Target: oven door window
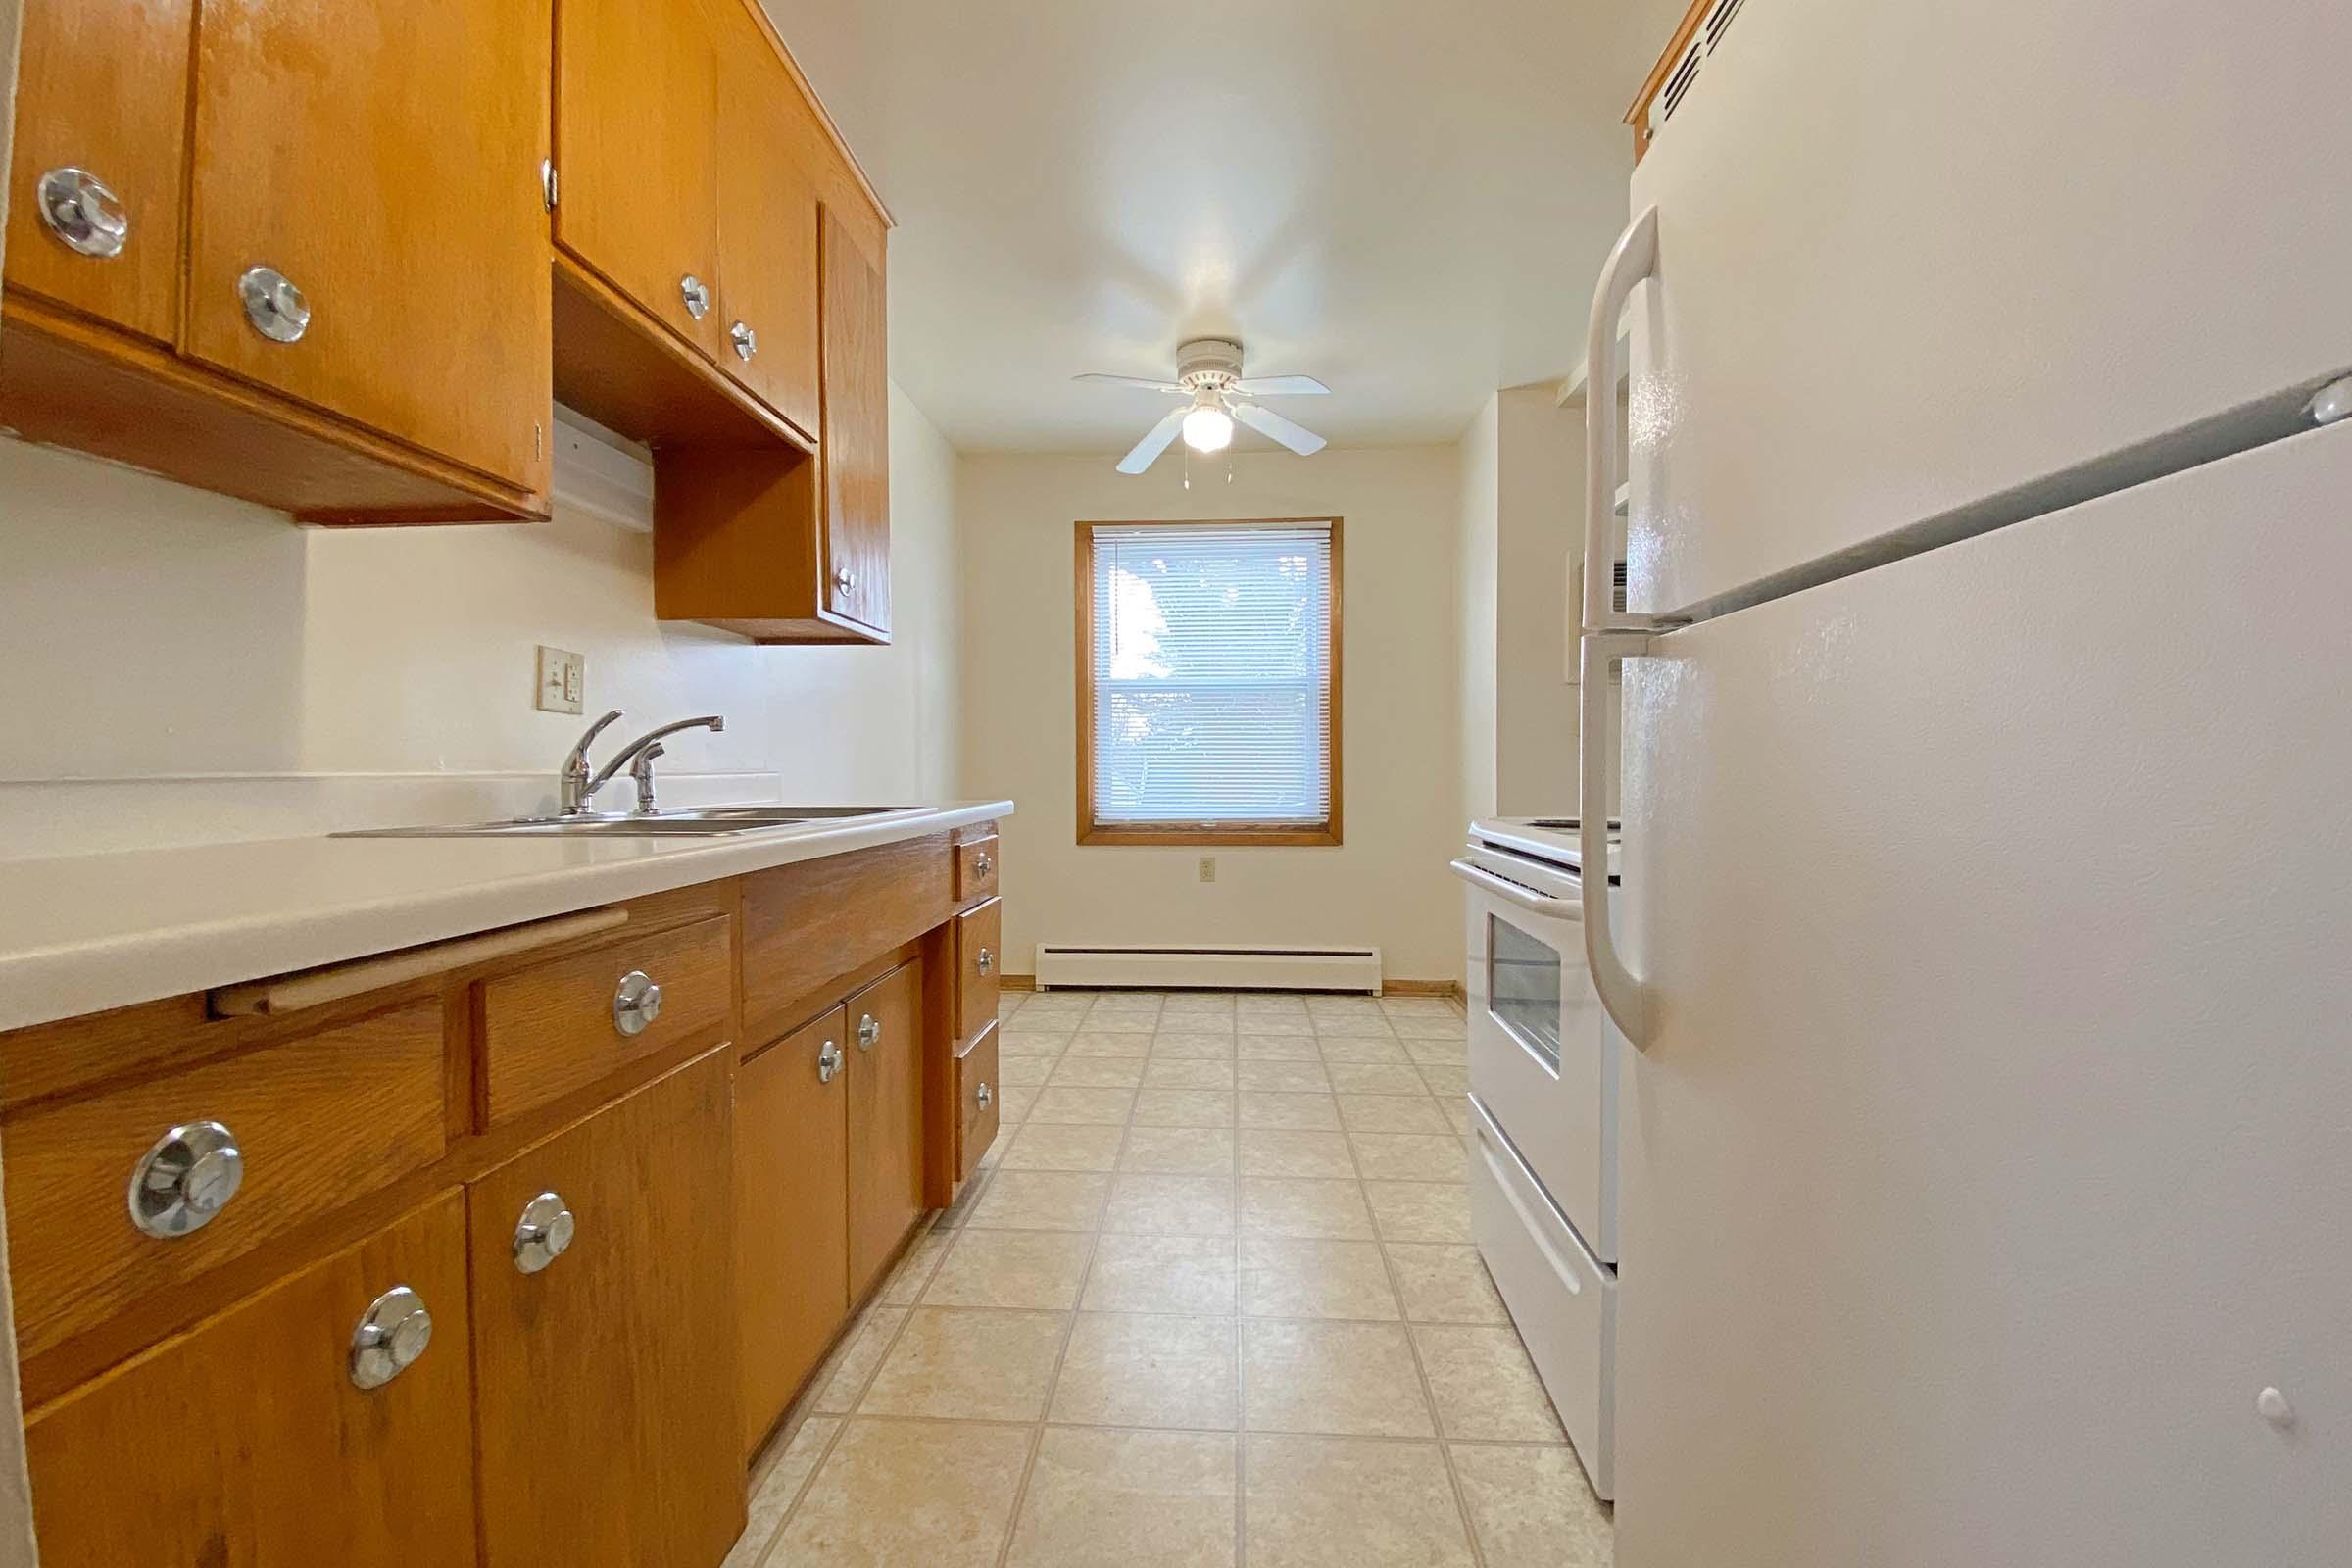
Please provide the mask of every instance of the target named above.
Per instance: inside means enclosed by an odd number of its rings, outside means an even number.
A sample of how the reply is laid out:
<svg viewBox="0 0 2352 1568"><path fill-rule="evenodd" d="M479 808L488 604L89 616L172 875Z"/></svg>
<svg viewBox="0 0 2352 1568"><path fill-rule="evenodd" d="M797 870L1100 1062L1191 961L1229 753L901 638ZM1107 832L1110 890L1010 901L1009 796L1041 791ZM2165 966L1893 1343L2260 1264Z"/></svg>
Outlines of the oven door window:
<svg viewBox="0 0 2352 1568"><path fill-rule="evenodd" d="M1559 952L1498 916L1488 916L1488 991L1490 1010L1515 1038L1556 1075L1560 1066L1563 980L1563 962Z"/></svg>

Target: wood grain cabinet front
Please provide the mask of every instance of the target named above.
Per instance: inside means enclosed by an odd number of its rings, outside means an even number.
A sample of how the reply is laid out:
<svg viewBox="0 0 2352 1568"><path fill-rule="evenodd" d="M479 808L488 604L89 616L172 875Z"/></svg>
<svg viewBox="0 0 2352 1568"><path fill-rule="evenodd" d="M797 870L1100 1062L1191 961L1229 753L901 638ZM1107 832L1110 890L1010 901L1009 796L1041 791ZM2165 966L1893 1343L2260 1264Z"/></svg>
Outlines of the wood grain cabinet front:
<svg viewBox="0 0 2352 1568"><path fill-rule="evenodd" d="M999 1016L1002 934L1002 900L993 899L956 916L955 939L957 966L956 1038L959 1044L970 1042Z"/></svg>
<svg viewBox="0 0 2352 1568"><path fill-rule="evenodd" d="M476 1556L465 1205L454 1188L386 1227L322 1258L29 1415L25 1445L41 1560L49 1568L123 1568L127 1565L262 1568L475 1568Z"/></svg>
<svg viewBox="0 0 2352 1568"><path fill-rule="evenodd" d="M974 1175L983 1155L996 1139L1000 1126L999 1025L991 1018L977 1040L964 1049L956 1061L958 1102L956 1154L956 1180L967 1181Z"/></svg>
<svg viewBox="0 0 2352 1568"><path fill-rule="evenodd" d="M24 7L6 240L6 283L159 343L171 344L177 331L188 76L194 0L36 0Z"/></svg>
<svg viewBox="0 0 2352 1568"><path fill-rule="evenodd" d="M883 256L868 253L849 224L829 207L822 215L819 255L822 417L819 456L822 467L822 564L826 607L839 617L869 629L886 642L891 624L889 563L887 305Z"/></svg>
<svg viewBox="0 0 2352 1568"><path fill-rule="evenodd" d="M803 150L794 110L799 106L796 86L765 35L742 6L729 4L721 29L717 122L722 154L716 171L719 307L725 320L718 364L732 378L775 410L812 441L819 435L818 203L814 188L796 155Z"/></svg>
<svg viewBox="0 0 2352 1568"><path fill-rule="evenodd" d="M960 905L995 897L998 893L1002 859L1001 839L993 834L983 837L959 841L956 846L956 899Z"/></svg>
<svg viewBox="0 0 2352 1568"><path fill-rule="evenodd" d="M291 1039L126 1082L86 1097L33 1103L8 1116L4 1178L18 1343L23 1355L35 1355L434 1162L446 1150L444 1012L439 998L429 998Z"/></svg>
<svg viewBox="0 0 2352 1568"><path fill-rule="evenodd" d="M467 1189L484 1568L533 1568L542 1563L629 1565L633 1568L713 1568L745 1524L735 1276L729 1051L715 1049L500 1164Z"/></svg>
<svg viewBox="0 0 2352 1568"><path fill-rule="evenodd" d="M624 1066L726 1024L730 1015L732 983L731 918L717 915L656 933L625 932L612 941L487 980L481 986L486 1118L493 1126L598 1081Z"/></svg>
<svg viewBox="0 0 2352 1568"><path fill-rule="evenodd" d="M739 1072L736 1101L736 1141L739 1325L741 1330L746 1456L756 1451L831 1342L849 1310L848 1169L850 1019L840 1005L749 1058Z"/></svg>
<svg viewBox="0 0 2352 1568"><path fill-rule="evenodd" d="M849 1273L851 1298L859 1298L874 1287L913 1224L925 1210L922 1006L922 967L918 960L903 965L848 999L845 1012L852 1048L849 1053Z"/></svg>

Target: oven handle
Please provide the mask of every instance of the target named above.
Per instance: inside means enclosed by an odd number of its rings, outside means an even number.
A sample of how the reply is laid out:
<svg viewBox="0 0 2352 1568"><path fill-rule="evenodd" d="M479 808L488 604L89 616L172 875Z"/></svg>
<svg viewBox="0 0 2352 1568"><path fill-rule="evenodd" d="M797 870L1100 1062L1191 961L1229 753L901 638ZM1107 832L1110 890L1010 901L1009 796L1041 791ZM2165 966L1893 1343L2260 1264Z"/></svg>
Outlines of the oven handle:
<svg viewBox="0 0 2352 1568"><path fill-rule="evenodd" d="M1581 922L1584 917L1579 902L1561 899L1527 888L1497 875L1466 859L1455 859L1449 863L1455 874L1477 889L1533 913L1550 918Z"/></svg>

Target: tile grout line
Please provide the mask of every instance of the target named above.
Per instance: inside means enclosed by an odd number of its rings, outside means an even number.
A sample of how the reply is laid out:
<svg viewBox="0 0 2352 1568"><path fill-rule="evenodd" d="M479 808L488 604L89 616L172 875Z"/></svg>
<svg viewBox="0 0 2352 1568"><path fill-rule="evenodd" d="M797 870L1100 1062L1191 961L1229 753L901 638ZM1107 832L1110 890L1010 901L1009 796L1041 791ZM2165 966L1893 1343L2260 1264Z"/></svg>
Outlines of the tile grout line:
<svg viewBox="0 0 2352 1568"><path fill-rule="evenodd" d="M1111 1154L1114 1168L1094 1210L1094 1225L1087 1235L1086 1255L1062 1328L1050 1374L1045 1382L1020 1479L1015 1488L1000 1547L994 1559L999 1568L1006 1568L1017 1535L1050 1417L1079 1315L1079 1307L1092 1277L1109 1202L1116 1186L1115 1166L1123 1155L1133 1123L1132 1101L1129 1117L1119 1128L1118 1148ZM1055 1068L1066 1056L1067 1045L1055 1059Z"/></svg>
<svg viewBox="0 0 2352 1568"><path fill-rule="evenodd" d="M1445 1416L1439 1405L1410 1317L1405 1318L1404 1335L1430 1415L1439 1452L1474 1565L1484 1568L1485 1556L1447 1440ZM1396 1295L1400 1315L1406 1312L1404 1294L1393 1259L1389 1256L1385 1243L1375 1243L1393 1292Z"/></svg>

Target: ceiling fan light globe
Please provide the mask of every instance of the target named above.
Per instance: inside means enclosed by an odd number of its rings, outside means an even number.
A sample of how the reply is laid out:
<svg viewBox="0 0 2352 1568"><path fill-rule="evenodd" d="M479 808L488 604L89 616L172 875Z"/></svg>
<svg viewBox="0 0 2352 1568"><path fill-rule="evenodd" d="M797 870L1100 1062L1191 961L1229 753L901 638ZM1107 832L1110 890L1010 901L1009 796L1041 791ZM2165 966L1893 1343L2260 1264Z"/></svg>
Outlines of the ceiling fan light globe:
<svg viewBox="0 0 2352 1568"><path fill-rule="evenodd" d="M1182 426L1182 436L1189 448L1198 453L1208 454L1223 450L1231 443L1234 432L1234 418L1221 408L1199 406L1186 414Z"/></svg>

